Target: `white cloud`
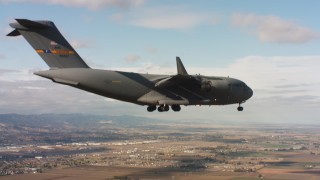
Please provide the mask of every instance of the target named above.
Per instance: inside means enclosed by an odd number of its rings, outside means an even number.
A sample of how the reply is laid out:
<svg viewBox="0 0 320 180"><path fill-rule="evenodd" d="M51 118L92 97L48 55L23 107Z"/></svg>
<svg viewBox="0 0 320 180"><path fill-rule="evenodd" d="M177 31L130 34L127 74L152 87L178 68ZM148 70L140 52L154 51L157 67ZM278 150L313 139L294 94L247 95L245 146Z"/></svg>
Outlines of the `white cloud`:
<svg viewBox="0 0 320 180"><path fill-rule="evenodd" d="M133 54L129 54L131 55L127 55L124 59L126 62L133 63L138 61L142 58L140 56Z"/></svg>
<svg viewBox="0 0 320 180"><path fill-rule="evenodd" d="M314 96L319 98L319 104L320 102L320 95L318 92L320 88L320 79L316 78L320 76L318 69L320 66L320 56L302 56L294 57L280 56L272 57L252 56L248 56L237 60L227 67L217 68L210 68L206 67L202 68L186 67L189 74L196 74L201 73L201 75L214 76L228 76L243 80L256 91L255 97L266 99L278 96L281 96L285 98L292 98L304 96ZM146 63L142 67L118 68L114 68L122 71L139 72L154 74L176 74L176 67L164 67L156 64Z"/></svg>
<svg viewBox="0 0 320 180"><path fill-rule="evenodd" d="M267 122L289 122L302 123L299 119L304 118L303 123L311 122L317 124L320 113L317 108L320 106L320 82L318 68L320 65L320 56L278 57L249 56L237 60L233 63L225 67L216 68L202 67L204 68L185 67L191 75L201 72L202 75L215 76L229 76L245 81L254 91L254 97L244 104L245 111L240 113L236 111L237 105L204 107L183 107L182 112L178 114L168 113L147 113L144 107L139 106L117 101L111 101L103 97L65 86L53 83L49 80L45 80L34 75L29 71L6 70L0 71L0 113L14 112L21 113L50 113L54 112L67 113L72 113L81 112L85 113L116 114L135 114L138 116L146 116L155 118L178 119L192 119L196 116L198 120L219 121L246 121L266 123ZM142 67L118 68L114 70L134 72L146 72L154 74L176 74L176 66L168 67L164 67L156 64L148 63L144 63ZM214 120L211 119L214 112Z"/></svg>
<svg viewBox="0 0 320 180"><path fill-rule="evenodd" d="M3 54L0 54L0 60L2 60L6 58L7 57Z"/></svg>
<svg viewBox="0 0 320 180"><path fill-rule="evenodd" d="M320 56L280 57L272 57L250 56L237 60L235 63L228 67L227 72L247 81L250 86L257 90L257 98L269 98L276 97L293 98L303 96L315 96L320 98L320 96L318 92L320 88L320 80L314 77L318 77L320 74L316 67L320 67Z"/></svg>
<svg viewBox="0 0 320 180"><path fill-rule="evenodd" d="M304 27L294 22L295 21L286 20L276 16L260 16L255 14L251 14L235 13L231 18L231 22L234 26L242 28L247 31L257 36L260 40L264 42L287 43L303 43L308 42L312 40L318 39L320 37L320 33L313 30L309 28Z"/></svg>
<svg viewBox="0 0 320 180"><path fill-rule="evenodd" d="M1 77L9 73L15 73L20 72L16 70L6 69L0 69L0 77Z"/></svg>
<svg viewBox="0 0 320 180"><path fill-rule="evenodd" d="M81 7L88 8L93 10L100 9L106 7L118 7L123 8L136 7L140 6L144 4L145 0L89 0L45 0L47 1L39 0L0 0L0 3L39 3L44 4L61 5L71 7Z"/></svg>
<svg viewBox="0 0 320 180"><path fill-rule="evenodd" d="M41 79L43 80L21 81L4 81L0 80L0 93L1 97L0 102L0 113L22 113L26 114L41 113L100 113L118 114L119 110L117 110L117 103L121 103L118 101L112 102L106 102L104 97L96 95L65 86L53 83L49 80Z"/></svg>
<svg viewBox="0 0 320 180"><path fill-rule="evenodd" d="M87 48L92 47L94 43L93 40L82 40L76 39L78 40L71 40L70 43L72 47L76 49L81 48Z"/></svg>
<svg viewBox="0 0 320 180"><path fill-rule="evenodd" d="M154 14L148 15L144 17L140 17L136 19L134 19L130 22L132 25L139 26L147 28L160 29L185 29L192 28L199 25L206 23L208 21L207 16L201 14L191 13L171 13L173 14L167 13L162 13L160 14Z"/></svg>
<svg viewBox="0 0 320 180"><path fill-rule="evenodd" d="M125 18L125 14L123 13L116 13L112 15L109 17L109 20L116 22L119 22L117 23L122 22Z"/></svg>
<svg viewBox="0 0 320 180"><path fill-rule="evenodd" d="M6 81L10 82L21 81L25 81L38 80L41 78L33 75L33 72L38 70L29 70L25 69L21 70L1 69L0 70L0 81Z"/></svg>
<svg viewBox="0 0 320 180"><path fill-rule="evenodd" d="M148 47L147 46L146 51L151 54L156 54L158 51L158 49L154 47Z"/></svg>
<svg viewBox="0 0 320 180"><path fill-rule="evenodd" d="M158 29L188 29L203 25L213 25L219 23L219 17L213 13L201 12L194 12L190 10L180 7L156 7L158 8L139 9L139 11L122 13L116 13L109 17L110 20L117 22L122 22L136 26L147 28Z"/></svg>
<svg viewBox="0 0 320 180"><path fill-rule="evenodd" d="M320 67L320 56L302 56L292 57L282 56L276 57L248 56L237 60L227 67L215 68L211 68L207 67L199 68L190 67L186 66L186 68L190 74L198 74L200 71L202 75L213 76L228 76L240 79L244 81L255 90L259 92L256 96L260 98L268 98L280 95L284 97L292 98L300 96L314 96L320 98L320 94L318 92L320 88L320 83L318 67ZM114 70L145 73L154 74L176 74L176 68L174 64L172 67L165 67L157 64L149 63L142 63L142 67L134 67L110 68ZM10 70L2 69L0 72L0 80L13 82L20 81L35 81L43 79L33 74L33 72L38 70ZM126 57L130 61L137 61L140 57L136 55L130 55Z"/></svg>

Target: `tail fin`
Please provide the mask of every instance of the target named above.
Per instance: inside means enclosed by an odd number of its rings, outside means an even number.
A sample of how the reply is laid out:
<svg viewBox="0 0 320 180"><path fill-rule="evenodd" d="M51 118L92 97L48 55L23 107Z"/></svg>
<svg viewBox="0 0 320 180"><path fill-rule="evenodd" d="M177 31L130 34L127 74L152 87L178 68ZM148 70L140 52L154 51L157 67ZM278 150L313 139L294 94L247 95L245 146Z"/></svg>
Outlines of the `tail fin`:
<svg viewBox="0 0 320 180"><path fill-rule="evenodd" d="M181 57L176 57L177 69L178 74L181 75L188 75L188 74L180 58Z"/></svg>
<svg viewBox="0 0 320 180"><path fill-rule="evenodd" d="M62 35L56 27L53 22L49 21L33 21L25 19L16 19L17 23L10 23L10 26L15 29L10 33L6 36L17 36L22 35L29 43L47 64L51 68L90 68L77 53Z"/></svg>

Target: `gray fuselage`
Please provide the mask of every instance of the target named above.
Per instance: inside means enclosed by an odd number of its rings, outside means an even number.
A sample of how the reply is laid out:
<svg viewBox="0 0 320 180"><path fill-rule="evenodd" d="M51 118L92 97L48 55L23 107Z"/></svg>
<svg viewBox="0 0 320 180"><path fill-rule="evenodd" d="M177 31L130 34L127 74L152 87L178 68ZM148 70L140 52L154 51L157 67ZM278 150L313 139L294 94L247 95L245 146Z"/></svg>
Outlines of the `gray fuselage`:
<svg viewBox="0 0 320 180"><path fill-rule="evenodd" d="M155 87L156 83L163 79L170 77L170 75L164 75L142 74L127 72L81 68L66 68L64 69L59 69L36 72L37 75L51 79L55 82L68 85L90 92L110 98L142 105L178 104L183 105L221 105L238 103L242 103L251 97L253 93L251 89L243 82L239 80L227 77L211 77L196 75L192 77L200 79L204 82L204 85L200 84L181 83L170 86L166 86L165 88Z"/></svg>

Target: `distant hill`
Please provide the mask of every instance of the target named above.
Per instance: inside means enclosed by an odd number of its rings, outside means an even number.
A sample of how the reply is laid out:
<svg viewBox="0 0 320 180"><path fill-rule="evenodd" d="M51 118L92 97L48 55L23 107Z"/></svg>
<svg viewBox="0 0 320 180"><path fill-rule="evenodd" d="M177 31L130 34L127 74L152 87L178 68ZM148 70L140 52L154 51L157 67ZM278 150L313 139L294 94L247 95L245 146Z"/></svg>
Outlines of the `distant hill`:
<svg viewBox="0 0 320 180"><path fill-rule="evenodd" d="M94 141L98 142L102 141L123 140L129 140L133 138L139 138L143 135L136 134L136 132L143 132L143 129L149 129L156 128L158 123L165 122L157 119L132 116L117 116L99 115L77 114L45 114L33 115L11 114L0 114L0 131L2 135L0 137L0 147L14 144L18 145L29 144L51 144L60 143L81 142ZM135 132L135 136L131 135Z"/></svg>
<svg viewBox="0 0 320 180"><path fill-rule="evenodd" d="M144 125L153 124L157 123L162 121L156 119L133 116L118 116L100 115L78 114L45 114L33 115L11 114L0 114L0 125L4 125L25 126L33 128L42 127L57 127L62 126L67 124L74 127L81 128L98 127L102 125L110 125L122 127L135 127Z"/></svg>

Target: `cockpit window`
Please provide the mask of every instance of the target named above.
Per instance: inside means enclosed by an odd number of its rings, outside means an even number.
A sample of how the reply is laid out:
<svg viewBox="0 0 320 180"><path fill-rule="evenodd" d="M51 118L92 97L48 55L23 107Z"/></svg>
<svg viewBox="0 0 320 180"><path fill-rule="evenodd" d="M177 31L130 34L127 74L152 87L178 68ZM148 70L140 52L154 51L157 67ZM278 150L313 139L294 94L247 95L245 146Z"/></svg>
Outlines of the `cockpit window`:
<svg viewBox="0 0 320 180"><path fill-rule="evenodd" d="M236 87L243 87L247 86L243 83L237 83L233 85Z"/></svg>

